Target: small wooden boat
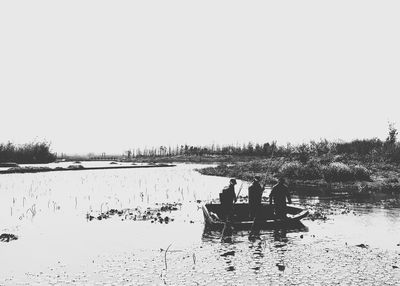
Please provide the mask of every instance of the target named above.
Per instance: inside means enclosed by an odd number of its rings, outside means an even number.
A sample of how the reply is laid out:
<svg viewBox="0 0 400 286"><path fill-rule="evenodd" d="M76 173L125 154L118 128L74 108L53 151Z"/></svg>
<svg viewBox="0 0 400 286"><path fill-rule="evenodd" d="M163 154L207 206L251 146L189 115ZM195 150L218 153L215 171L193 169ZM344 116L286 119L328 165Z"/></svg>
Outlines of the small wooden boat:
<svg viewBox="0 0 400 286"><path fill-rule="evenodd" d="M301 224L300 220L309 214L308 210L292 205L287 205L287 218L281 219L276 218L274 212L274 206L266 203L263 203L257 215L257 221L258 227L265 229L269 228L273 228L278 226L289 227L295 226ZM249 205L245 203L234 204L233 215L230 221L231 225L236 229L251 229L254 220L249 217ZM204 204L202 207L206 227L216 229L223 228L226 222L221 219L223 216L221 204Z"/></svg>

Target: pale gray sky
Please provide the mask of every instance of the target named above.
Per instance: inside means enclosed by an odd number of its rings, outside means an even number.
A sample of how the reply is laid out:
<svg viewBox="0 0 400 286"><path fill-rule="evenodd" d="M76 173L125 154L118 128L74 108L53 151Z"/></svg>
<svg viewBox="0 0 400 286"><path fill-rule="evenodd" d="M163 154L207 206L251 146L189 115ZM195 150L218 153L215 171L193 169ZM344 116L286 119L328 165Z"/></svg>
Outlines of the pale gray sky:
<svg viewBox="0 0 400 286"><path fill-rule="evenodd" d="M11 140L17 143L44 138L52 142L53 150L59 152L121 152L131 147L148 145L229 143L255 141L301 142L321 138L350 140L355 138L386 137L388 121L400 122L397 100L400 90L400 1L125 1L81 1L0 1L0 81L1 115L0 142Z"/></svg>

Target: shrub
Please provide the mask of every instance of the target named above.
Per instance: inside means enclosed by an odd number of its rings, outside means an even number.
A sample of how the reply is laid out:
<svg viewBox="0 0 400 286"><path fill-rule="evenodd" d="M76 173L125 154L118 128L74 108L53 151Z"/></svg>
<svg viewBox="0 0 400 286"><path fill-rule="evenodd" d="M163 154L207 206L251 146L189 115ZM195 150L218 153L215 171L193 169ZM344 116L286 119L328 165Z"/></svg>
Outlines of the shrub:
<svg viewBox="0 0 400 286"><path fill-rule="evenodd" d="M295 162L291 162L283 164L279 172L281 176L292 179L296 179L299 178L299 172L302 167L301 163L296 161Z"/></svg>
<svg viewBox="0 0 400 286"><path fill-rule="evenodd" d="M336 146L336 152L339 154L356 154L362 156L364 156L371 153L375 150L381 150L383 143L382 141L376 138L372 138L374 139L362 140L354 140L350 142L345 142L337 143Z"/></svg>
<svg viewBox="0 0 400 286"><path fill-rule="evenodd" d="M321 167L317 162L313 161L311 161L306 164L302 164L299 162L295 161L295 162L284 163L279 172L280 175L290 179L295 179L310 180L321 179L322 177Z"/></svg>
<svg viewBox="0 0 400 286"><path fill-rule="evenodd" d="M315 155L319 156L331 153L335 145L336 144L332 143L325 139L326 140L320 140L320 142L312 141L310 143L310 149Z"/></svg>
<svg viewBox="0 0 400 286"><path fill-rule="evenodd" d="M362 181L368 181L372 179L370 177L371 173L366 167L365 167L361 165L357 165L353 167L353 169L354 179Z"/></svg>
<svg viewBox="0 0 400 286"><path fill-rule="evenodd" d="M310 160L306 165L303 171L303 173L302 177L305 179L313 180L315 179L319 179L323 178L322 168L321 164L316 161Z"/></svg>
<svg viewBox="0 0 400 286"><path fill-rule="evenodd" d="M400 147L398 143L394 144L386 144L385 147L386 158L391 161L399 163L400 161Z"/></svg>
<svg viewBox="0 0 400 286"><path fill-rule="evenodd" d="M357 180L362 181L366 181L370 180L370 176L371 172L365 167L361 165L349 166L343 163L339 162L334 162L323 168L323 174L326 181L331 182L338 182L355 181Z"/></svg>
<svg viewBox="0 0 400 286"><path fill-rule="evenodd" d="M300 145L299 145L294 148L294 152L296 155L299 161L304 164L305 163L308 161L311 155L311 150L310 145L306 144L302 144Z"/></svg>
<svg viewBox="0 0 400 286"><path fill-rule="evenodd" d="M343 163L339 162L334 162L323 168L323 175L326 181L331 182L342 182L354 180L354 175L349 166Z"/></svg>

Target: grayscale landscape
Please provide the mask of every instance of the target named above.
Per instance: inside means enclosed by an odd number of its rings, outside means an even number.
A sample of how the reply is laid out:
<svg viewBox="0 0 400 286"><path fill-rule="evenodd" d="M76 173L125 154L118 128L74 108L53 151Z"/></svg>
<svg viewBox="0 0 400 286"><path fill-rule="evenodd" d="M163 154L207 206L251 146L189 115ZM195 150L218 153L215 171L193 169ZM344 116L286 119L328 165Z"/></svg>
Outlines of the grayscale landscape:
<svg viewBox="0 0 400 286"><path fill-rule="evenodd" d="M400 92L400 38L400 4L394 1L296 1L276 2L254 1L152 1L138 2L72 1L67 2L41 1L0 2L0 286L31 285L398 285L400 280L400 153L398 100Z"/></svg>

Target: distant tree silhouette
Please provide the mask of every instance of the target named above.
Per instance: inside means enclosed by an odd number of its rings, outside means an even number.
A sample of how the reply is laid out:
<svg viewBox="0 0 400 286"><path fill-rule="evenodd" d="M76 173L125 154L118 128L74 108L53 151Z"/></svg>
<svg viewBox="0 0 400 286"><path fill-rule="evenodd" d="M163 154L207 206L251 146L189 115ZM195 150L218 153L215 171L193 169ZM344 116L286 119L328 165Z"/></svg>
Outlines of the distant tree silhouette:
<svg viewBox="0 0 400 286"><path fill-rule="evenodd" d="M396 127L394 122L390 122L388 128L389 129L388 136L386 139L386 142L390 144L392 144L396 143L397 139L398 131Z"/></svg>
<svg viewBox="0 0 400 286"><path fill-rule="evenodd" d="M56 157L56 154L50 151L50 143L44 142L35 142L29 143L22 145L16 145L10 142L4 144L0 144L0 162L12 162L24 164L35 163L47 163L55 161Z"/></svg>

